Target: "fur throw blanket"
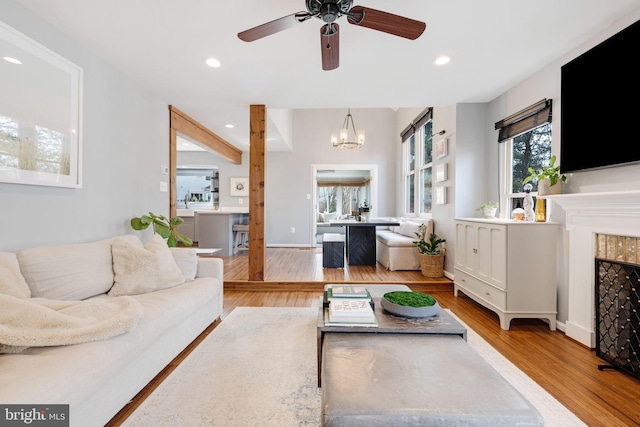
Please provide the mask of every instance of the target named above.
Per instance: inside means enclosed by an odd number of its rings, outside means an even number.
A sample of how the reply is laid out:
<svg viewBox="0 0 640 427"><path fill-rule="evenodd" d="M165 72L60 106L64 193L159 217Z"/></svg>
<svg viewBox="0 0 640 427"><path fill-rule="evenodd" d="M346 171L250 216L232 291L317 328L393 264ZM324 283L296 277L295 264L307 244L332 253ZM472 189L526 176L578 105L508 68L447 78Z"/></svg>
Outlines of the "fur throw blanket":
<svg viewBox="0 0 640 427"><path fill-rule="evenodd" d="M0 353L18 353L29 347L67 345L101 340L127 332L136 326L143 315L143 309L139 302L129 296L92 298L88 300L73 301L52 300L43 298L18 298L10 295L0 294Z"/></svg>

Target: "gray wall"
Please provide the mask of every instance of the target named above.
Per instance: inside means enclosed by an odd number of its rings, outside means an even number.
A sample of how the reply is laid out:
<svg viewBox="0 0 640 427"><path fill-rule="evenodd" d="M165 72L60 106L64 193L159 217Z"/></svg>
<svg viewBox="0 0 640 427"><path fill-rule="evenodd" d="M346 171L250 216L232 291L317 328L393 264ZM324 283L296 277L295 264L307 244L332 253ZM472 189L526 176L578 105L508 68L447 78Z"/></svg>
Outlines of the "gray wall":
<svg viewBox="0 0 640 427"><path fill-rule="evenodd" d="M0 20L81 67L83 71L83 188L76 189L0 183L0 250L9 251L40 245L91 241L133 231L128 226L128 219L149 211L168 214L168 193L160 192L160 180L168 181L168 175L161 174L161 165L168 165L169 116L167 104L129 79L86 49L17 3L4 1L0 3Z"/></svg>

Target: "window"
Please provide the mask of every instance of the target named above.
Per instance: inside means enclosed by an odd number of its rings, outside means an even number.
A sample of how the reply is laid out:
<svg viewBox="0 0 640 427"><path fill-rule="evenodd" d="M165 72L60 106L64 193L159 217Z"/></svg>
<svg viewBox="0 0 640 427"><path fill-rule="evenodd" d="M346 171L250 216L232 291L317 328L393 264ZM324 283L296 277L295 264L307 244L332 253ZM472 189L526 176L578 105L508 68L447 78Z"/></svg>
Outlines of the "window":
<svg viewBox="0 0 640 427"><path fill-rule="evenodd" d="M529 167L537 170L549 164L551 156L551 134L552 129L551 120L551 100L544 100L496 124L496 129L500 129L500 169L501 173L500 186L500 205L503 209L502 216L510 217L512 210L518 207L523 207L523 200L525 195L523 181L529 174ZM533 187L531 191L533 196L537 196L537 182L530 182Z"/></svg>
<svg viewBox="0 0 640 427"><path fill-rule="evenodd" d="M403 148L404 206L405 214L430 214L432 209L432 181L433 171L432 144L432 109L428 108L402 132Z"/></svg>
<svg viewBox="0 0 640 427"><path fill-rule="evenodd" d="M318 183L318 212L336 213L339 215L351 215L353 211L358 211L359 207L363 205L366 200L369 189L369 185L345 184L324 184Z"/></svg>

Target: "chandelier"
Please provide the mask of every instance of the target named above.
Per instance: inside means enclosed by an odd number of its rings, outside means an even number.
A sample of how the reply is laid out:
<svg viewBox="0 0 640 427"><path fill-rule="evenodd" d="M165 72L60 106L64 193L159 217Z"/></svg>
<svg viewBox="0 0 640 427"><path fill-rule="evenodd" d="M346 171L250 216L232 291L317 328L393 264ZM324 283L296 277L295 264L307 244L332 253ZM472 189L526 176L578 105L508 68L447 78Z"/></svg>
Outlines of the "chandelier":
<svg viewBox="0 0 640 427"><path fill-rule="evenodd" d="M339 135L333 134L331 136L331 142L332 146L344 149L353 149L363 147L365 139L365 134L364 130L360 130L356 131L353 118L348 108L348 113L345 118L341 129Z"/></svg>

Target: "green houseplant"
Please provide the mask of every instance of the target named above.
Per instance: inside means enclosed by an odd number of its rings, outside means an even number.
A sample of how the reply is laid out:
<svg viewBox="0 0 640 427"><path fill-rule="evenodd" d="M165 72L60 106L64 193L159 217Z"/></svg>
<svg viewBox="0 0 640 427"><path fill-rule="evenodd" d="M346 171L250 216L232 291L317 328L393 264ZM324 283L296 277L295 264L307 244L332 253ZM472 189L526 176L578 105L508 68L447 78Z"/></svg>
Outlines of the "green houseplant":
<svg viewBox="0 0 640 427"><path fill-rule="evenodd" d="M439 246L447 240L438 237L435 233L431 233L428 240L425 240L426 230L426 224L421 224L417 232L415 233L418 238L419 239L413 242L418 248L420 254L421 268L422 273L424 276L434 278L443 276L445 249Z"/></svg>
<svg viewBox="0 0 640 427"><path fill-rule="evenodd" d="M184 221L179 217L173 217L169 219L162 215L157 215L149 211L148 215L143 215L140 217L135 217L130 220L131 227L135 230L145 230L152 224L154 232L167 240L167 245L170 247L177 247L178 240L186 246L191 246L193 243L190 238L177 231L177 227Z"/></svg>
<svg viewBox="0 0 640 427"><path fill-rule="evenodd" d="M499 205L498 202L492 202L490 201L481 205L476 208L477 211L483 211L483 214L485 218L492 219L490 218L495 218L497 209Z"/></svg>
<svg viewBox="0 0 640 427"><path fill-rule="evenodd" d="M530 175L523 180L523 185L534 180L538 182L538 195L557 194L561 193L562 188L561 186L561 182L566 182L566 175L560 173L560 165L554 166L557 158L553 154L550 159L549 165L542 168L537 171L530 167L528 169Z"/></svg>

